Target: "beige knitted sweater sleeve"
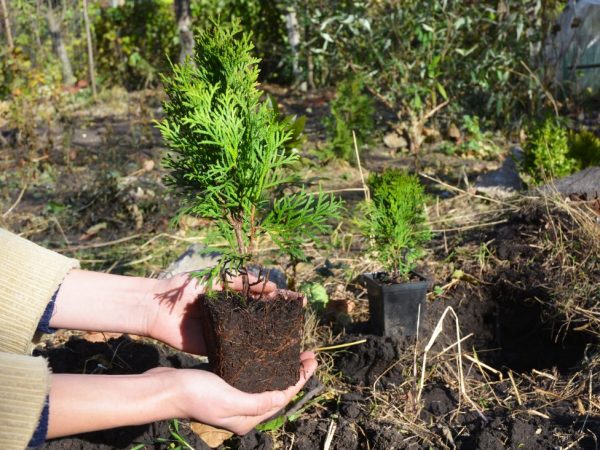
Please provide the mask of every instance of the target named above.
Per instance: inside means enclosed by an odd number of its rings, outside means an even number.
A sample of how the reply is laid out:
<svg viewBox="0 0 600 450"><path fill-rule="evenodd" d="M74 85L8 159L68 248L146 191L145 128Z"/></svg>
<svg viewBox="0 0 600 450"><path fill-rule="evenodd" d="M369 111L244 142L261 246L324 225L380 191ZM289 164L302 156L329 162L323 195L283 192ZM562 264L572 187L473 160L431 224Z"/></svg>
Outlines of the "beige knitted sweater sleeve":
<svg viewBox="0 0 600 450"><path fill-rule="evenodd" d="M49 389L49 370L44 359L29 356L32 346L32 338L42 315L49 301L70 269L80 266L78 261L48 250L0 228L0 449L24 449L34 432Z"/></svg>

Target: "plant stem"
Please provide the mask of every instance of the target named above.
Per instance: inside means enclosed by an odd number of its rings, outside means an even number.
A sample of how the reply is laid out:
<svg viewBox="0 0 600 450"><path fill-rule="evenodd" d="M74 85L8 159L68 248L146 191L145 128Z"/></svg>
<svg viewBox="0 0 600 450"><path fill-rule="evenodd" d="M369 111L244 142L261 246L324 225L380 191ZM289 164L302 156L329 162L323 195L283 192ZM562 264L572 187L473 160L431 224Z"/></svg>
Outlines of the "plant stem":
<svg viewBox="0 0 600 450"><path fill-rule="evenodd" d="M241 255L245 256L247 254L246 247L244 243L242 226L242 222L234 218L230 215L230 223L232 224L233 228L236 238L238 249ZM242 277L242 285L243 283L242 293L244 297L249 297L250 287L247 267L245 265L240 272Z"/></svg>

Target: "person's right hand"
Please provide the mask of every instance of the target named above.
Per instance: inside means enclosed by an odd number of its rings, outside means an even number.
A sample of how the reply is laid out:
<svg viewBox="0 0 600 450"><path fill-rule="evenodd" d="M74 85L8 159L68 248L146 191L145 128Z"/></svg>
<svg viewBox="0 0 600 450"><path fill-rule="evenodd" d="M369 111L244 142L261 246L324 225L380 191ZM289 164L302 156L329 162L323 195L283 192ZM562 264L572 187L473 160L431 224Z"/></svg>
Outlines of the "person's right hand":
<svg viewBox="0 0 600 450"><path fill-rule="evenodd" d="M195 369L155 368L141 374L127 375L52 374L49 405L48 438L52 438L117 427L150 423L155 421L179 418L190 418L206 424L230 430L238 434L244 434L282 409L300 390L316 369L317 363L313 353L307 352L300 355L301 365L299 380L295 385L283 391L272 391L255 394L246 393L236 389L211 372Z"/></svg>
<svg viewBox="0 0 600 450"><path fill-rule="evenodd" d="M146 297L146 317L143 335L154 338L184 351L201 355L206 355L207 351L202 330L202 315L204 311L197 299L199 295L206 292L205 284L187 274L181 274L167 279L157 280L150 292ZM256 283L256 277L250 274L251 294L270 294L275 292L276 286L273 282ZM238 291L242 289L242 276L232 277L228 284L228 288ZM223 286L219 283L214 283L213 290L222 290Z"/></svg>
<svg viewBox="0 0 600 450"><path fill-rule="evenodd" d="M305 352L300 355L302 365L300 371L299 381L294 385L283 391L271 391L255 394L245 393L231 386L213 373L200 370L188 369L169 370L163 373L169 377L174 377L169 382L179 386L176 403L179 410L177 415L181 417L190 418L203 423L228 430L240 435L246 434L256 426L274 415L290 402L316 370L317 362L312 352Z"/></svg>

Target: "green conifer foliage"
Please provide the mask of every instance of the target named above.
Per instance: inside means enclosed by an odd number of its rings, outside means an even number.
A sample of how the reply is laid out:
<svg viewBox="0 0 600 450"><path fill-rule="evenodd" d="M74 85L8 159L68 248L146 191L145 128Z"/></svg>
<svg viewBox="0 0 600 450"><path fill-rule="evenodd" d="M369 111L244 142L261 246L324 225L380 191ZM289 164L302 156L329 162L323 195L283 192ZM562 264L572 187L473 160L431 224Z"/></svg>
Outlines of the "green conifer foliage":
<svg viewBox="0 0 600 450"><path fill-rule="evenodd" d="M360 144L367 144L372 141L371 136L374 126L375 107L373 98L366 93L364 80L356 75L341 82L338 86L336 96L331 103L331 118L325 123L332 138L328 150L334 156L349 162L353 165L357 164L355 153L352 131L354 131Z"/></svg>
<svg viewBox="0 0 600 450"><path fill-rule="evenodd" d="M548 117L542 122L537 122L527 130L528 138L523 148L524 152L524 160L522 164L524 171L529 174L535 184L540 184L545 182L552 178L556 178L568 175L577 170L577 161L569 155L569 145L567 128L561 121L553 117Z"/></svg>
<svg viewBox="0 0 600 450"><path fill-rule="evenodd" d="M286 144L295 137L291 120L281 120L269 101L261 101L261 92L258 88L258 60L251 55L253 45L249 34L243 33L238 21L228 25L217 24L196 36L195 58L182 65L172 65L172 74L162 76L168 99L164 104L165 118L158 126L170 150L164 162L171 172L165 181L182 195L184 204L180 212L213 220L220 235L229 245L211 276L228 271L246 273L246 267L256 254L257 239L267 235L286 253L295 258L303 258L302 244L329 230L328 219L337 217L341 209L341 203L331 196L290 188L297 180L292 167L298 160L297 152L289 150Z"/></svg>
<svg viewBox="0 0 600 450"><path fill-rule="evenodd" d="M365 213L362 225L363 234L370 239L377 257L392 279L406 278L415 265L417 259L423 255L423 245L431 239L431 233L428 227L425 207L426 195L422 186L416 176L408 174L397 169L387 169L381 174L373 173L368 180L368 184L371 194L371 201L365 203Z"/></svg>

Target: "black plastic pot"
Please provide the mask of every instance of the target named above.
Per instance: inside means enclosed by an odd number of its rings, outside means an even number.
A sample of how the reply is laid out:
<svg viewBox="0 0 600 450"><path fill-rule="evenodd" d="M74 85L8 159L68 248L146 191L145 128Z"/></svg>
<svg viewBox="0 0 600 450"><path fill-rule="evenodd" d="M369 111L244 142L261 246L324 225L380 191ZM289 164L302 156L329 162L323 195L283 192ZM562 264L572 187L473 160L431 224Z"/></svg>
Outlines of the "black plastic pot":
<svg viewBox="0 0 600 450"><path fill-rule="evenodd" d="M364 273L361 280L366 285L368 293L371 326L375 334L383 336L390 336L400 332L406 336L414 336L417 332L419 312L422 318L426 302L426 295L429 284L425 278L417 274L413 274L421 280L397 284L378 281L381 273Z"/></svg>

